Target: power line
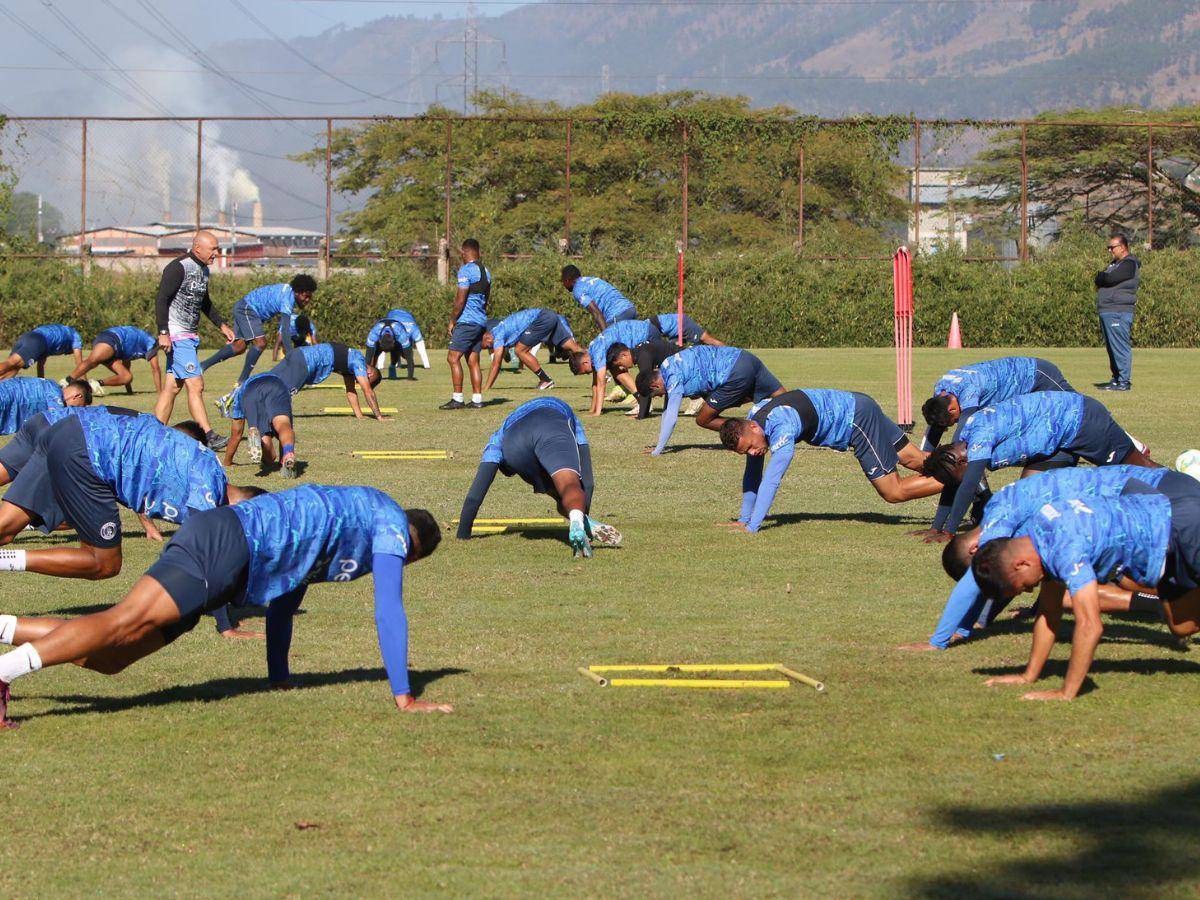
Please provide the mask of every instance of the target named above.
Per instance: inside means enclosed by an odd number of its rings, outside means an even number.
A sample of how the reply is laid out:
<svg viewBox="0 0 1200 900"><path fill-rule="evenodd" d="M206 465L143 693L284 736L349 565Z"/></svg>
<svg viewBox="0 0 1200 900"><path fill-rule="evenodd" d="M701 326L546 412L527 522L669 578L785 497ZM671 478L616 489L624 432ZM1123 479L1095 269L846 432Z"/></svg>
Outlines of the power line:
<svg viewBox="0 0 1200 900"><path fill-rule="evenodd" d="M588 8L610 6L624 6L648 8L677 7L772 7L795 8L832 6L909 6L1024 5L1028 6L1073 3L1077 0L537 0L531 3L523 4L522 8L544 6ZM290 0L294 3L319 4L335 4L459 6L458 0ZM514 6L509 0L475 0L478 6Z"/></svg>

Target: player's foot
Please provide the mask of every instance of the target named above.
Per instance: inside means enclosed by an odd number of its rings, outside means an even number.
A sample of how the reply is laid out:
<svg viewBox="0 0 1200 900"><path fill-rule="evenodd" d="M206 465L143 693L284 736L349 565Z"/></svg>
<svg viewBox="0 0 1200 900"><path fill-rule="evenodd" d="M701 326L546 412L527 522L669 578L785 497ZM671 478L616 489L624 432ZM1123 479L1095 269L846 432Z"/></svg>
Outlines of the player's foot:
<svg viewBox="0 0 1200 900"><path fill-rule="evenodd" d="M281 467L281 474L284 479L294 479L297 477L296 466L296 459L293 453L287 456L282 460Z"/></svg>
<svg viewBox="0 0 1200 900"><path fill-rule="evenodd" d="M639 406L633 406L625 411L624 415L632 417L637 417L640 411Z"/></svg>
<svg viewBox="0 0 1200 900"><path fill-rule="evenodd" d="M481 401L473 401L469 404L469 408L474 409L483 409L485 404Z"/></svg>
<svg viewBox="0 0 1200 900"><path fill-rule="evenodd" d="M593 543L599 546L615 548L620 547L623 539L621 533L613 526L588 518L587 523L590 529Z"/></svg>
<svg viewBox="0 0 1200 900"><path fill-rule="evenodd" d="M214 451L218 451L224 449L228 443L228 438L218 434L214 431L210 430L207 434L206 439L207 446Z"/></svg>
<svg viewBox="0 0 1200 900"><path fill-rule="evenodd" d="M696 416L700 410L704 402L702 398L697 398L692 400L686 410L682 411L681 415L688 416Z"/></svg>
<svg viewBox="0 0 1200 900"><path fill-rule="evenodd" d="M11 697L9 684L0 680L0 728L18 728L19 724L8 717L7 713L9 704Z"/></svg>
<svg viewBox="0 0 1200 900"><path fill-rule="evenodd" d="M259 430L253 426L247 429L247 450L250 460L256 464L260 464L263 457L263 447Z"/></svg>
<svg viewBox="0 0 1200 900"><path fill-rule="evenodd" d="M106 390L99 380L89 379L88 382L94 396L106 396Z"/></svg>
<svg viewBox="0 0 1200 900"><path fill-rule="evenodd" d="M453 399L439 406L438 409L443 410L454 410L465 409L465 404L461 401Z"/></svg>
<svg viewBox="0 0 1200 900"><path fill-rule="evenodd" d="M605 398L606 402L618 402L624 399L628 395L624 388L618 385L613 388Z"/></svg>
<svg viewBox="0 0 1200 900"><path fill-rule="evenodd" d="M547 381L539 382L538 389L540 391L550 390L555 387L555 383L552 379Z"/></svg>
<svg viewBox="0 0 1200 900"><path fill-rule="evenodd" d="M228 412L232 396L232 392L216 398L213 402L223 417L228 418Z"/></svg>
<svg viewBox="0 0 1200 900"><path fill-rule="evenodd" d="M1132 387L1131 383L1125 382L1110 382L1099 387L1100 390L1105 391L1125 392L1130 391Z"/></svg>

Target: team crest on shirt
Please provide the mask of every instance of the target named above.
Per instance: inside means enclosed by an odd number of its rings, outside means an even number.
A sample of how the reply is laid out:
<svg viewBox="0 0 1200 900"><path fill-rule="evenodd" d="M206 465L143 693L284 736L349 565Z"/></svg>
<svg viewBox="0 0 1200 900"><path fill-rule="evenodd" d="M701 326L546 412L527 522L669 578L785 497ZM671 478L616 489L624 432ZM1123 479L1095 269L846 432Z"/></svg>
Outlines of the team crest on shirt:
<svg viewBox="0 0 1200 900"><path fill-rule="evenodd" d="M195 372L197 367L195 363L190 363L190 362L185 365L186 370L190 373Z"/></svg>
<svg viewBox="0 0 1200 900"><path fill-rule="evenodd" d="M105 522L100 529L100 535L105 540L110 540L115 537L117 530L117 524L114 522Z"/></svg>

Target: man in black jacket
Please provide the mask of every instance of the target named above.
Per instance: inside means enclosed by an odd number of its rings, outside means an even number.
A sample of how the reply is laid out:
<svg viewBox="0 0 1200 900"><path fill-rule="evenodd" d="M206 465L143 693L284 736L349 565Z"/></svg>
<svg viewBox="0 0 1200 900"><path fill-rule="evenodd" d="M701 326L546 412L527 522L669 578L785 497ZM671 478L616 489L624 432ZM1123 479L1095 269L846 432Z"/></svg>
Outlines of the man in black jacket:
<svg viewBox="0 0 1200 900"><path fill-rule="evenodd" d="M1111 257L1111 263L1095 276L1094 282L1097 289L1097 306L1110 364L1112 378L1109 382L1097 384L1100 389L1110 391L1127 391L1131 389L1132 347L1132 332L1136 294L1139 284L1140 262L1130 253L1127 236L1118 233L1109 237L1107 249Z"/></svg>

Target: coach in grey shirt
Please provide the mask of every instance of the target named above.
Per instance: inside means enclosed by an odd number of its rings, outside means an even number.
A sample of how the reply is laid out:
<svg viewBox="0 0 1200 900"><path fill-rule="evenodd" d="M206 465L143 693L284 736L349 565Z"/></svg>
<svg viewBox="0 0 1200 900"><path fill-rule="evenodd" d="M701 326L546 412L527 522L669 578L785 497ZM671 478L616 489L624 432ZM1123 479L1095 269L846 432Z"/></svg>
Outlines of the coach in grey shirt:
<svg viewBox="0 0 1200 900"><path fill-rule="evenodd" d="M1132 347L1132 334L1136 296L1140 280L1140 262L1130 253L1127 236L1118 233L1109 237L1107 249L1111 258L1110 264L1095 276L1094 282L1097 289L1097 305L1102 332L1108 354L1112 378L1109 382L1096 384L1101 390L1116 391L1127 391L1131 389Z"/></svg>

